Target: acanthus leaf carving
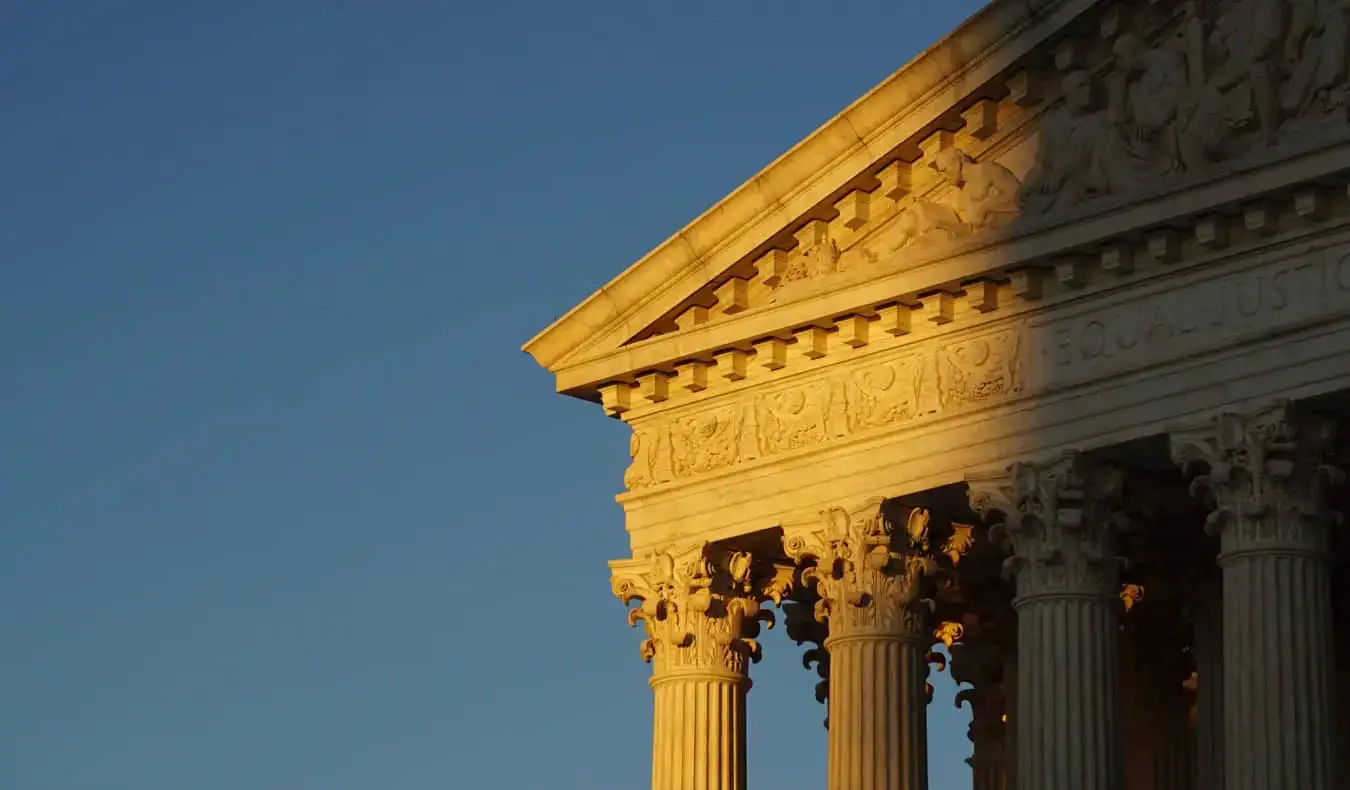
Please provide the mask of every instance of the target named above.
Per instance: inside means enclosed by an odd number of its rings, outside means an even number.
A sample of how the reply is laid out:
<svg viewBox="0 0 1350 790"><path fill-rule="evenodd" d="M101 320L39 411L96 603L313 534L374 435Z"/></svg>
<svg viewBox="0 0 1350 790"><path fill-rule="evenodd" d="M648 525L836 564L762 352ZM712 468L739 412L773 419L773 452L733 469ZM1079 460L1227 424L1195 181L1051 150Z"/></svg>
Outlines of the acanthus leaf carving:
<svg viewBox="0 0 1350 790"><path fill-rule="evenodd" d="M996 521L991 529L991 539L1004 545L1011 555L1004 564L1005 573L1016 579L1019 602L1047 595L1076 594L1115 598L1118 593L1118 575L1122 560L1116 553L1116 533L1124 518L1121 503L1123 477L1119 468L1091 461L1080 454L1071 452L1045 463L1020 462L995 475L967 477L972 508L983 517Z"/></svg>
<svg viewBox="0 0 1350 790"><path fill-rule="evenodd" d="M1328 551L1328 526L1339 518L1326 509L1326 486L1344 481L1344 473L1332 463L1334 424L1318 416L1298 411L1282 401L1249 413L1225 413L1216 416L1208 425L1171 434L1172 458L1187 472L1196 473L1191 486L1192 493L1208 497L1212 505L1206 527L1221 539L1221 556L1253 550L1297 549L1322 553Z"/></svg>
<svg viewBox="0 0 1350 790"><path fill-rule="evenodd" d="M773 627L773 613L760 607L766 579L765 568L746 552L727 551L706 543L681 552L655 552L642 562L620 564L611 579L614 594L630 607L628 616L630 627L642 623L646 637L641 644L642 659L653 664L655 678L681 671L709 672L745 676L749 664L759 660L762 651L757 638L762 626Z"/></svg>
<svg viewBox="0 0 1350 790"><path fill-rule="evenodd" d="M830 639L855 633L897 635L928 644L927 620L934 603L924 596L924 577L937 570L928 543L929 510L903 507L904 524L896 524L883 499L877 498L851 509L836 506L821 513L822 524L818 530L785 536L784 547L788 557L802 566L801 582L820 596L814 612L818 621L828 622Z"/></svg>

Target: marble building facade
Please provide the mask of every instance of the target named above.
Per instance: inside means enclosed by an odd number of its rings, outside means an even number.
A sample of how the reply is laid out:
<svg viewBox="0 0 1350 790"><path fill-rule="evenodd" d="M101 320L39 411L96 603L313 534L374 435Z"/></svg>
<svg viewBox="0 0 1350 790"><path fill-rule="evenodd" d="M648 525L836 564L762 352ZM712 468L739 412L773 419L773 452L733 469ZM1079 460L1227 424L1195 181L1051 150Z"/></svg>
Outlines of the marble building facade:
<svg viewBox="0 0 1350 790"><path fill-rule="evenodd" d="M801 649L825 715L830 790L926 789L928 677L944 644L971 718L975 790L1329 790L1350 785L1350 549L1341 526L1350 495L1350 143L1347 91L1350 4L1339 0L996 0L530 341L524 349L555 376L559 393L592 401L634 431L622 503L632 554L609 563L614 591L644 634L641 656L653 666L652 790L745 790L745 714L760 630L779 622Z"/></svg>

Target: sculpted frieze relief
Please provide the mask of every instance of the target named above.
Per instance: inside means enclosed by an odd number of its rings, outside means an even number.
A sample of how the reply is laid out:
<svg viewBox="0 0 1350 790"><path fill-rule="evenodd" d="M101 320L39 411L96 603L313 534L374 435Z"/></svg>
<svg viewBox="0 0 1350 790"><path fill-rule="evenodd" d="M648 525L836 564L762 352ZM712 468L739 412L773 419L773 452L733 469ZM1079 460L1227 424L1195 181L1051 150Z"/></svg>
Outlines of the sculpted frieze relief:
<svg viewBox="0 0 1350 790"><path fill-rule="evenodd" d="M912 352L830 372L818 378L762 392L747 390L730 402L671 417L657 416L635 425L631 446L632 462L625 475L626 488L633 491L713 472L759 459L831 444L922 419L946 416L1022 393L1022 327L1010 327L991 333L937 344L927 352Z"/></svg>
<svg viewBox="0 0 1350 790"><path fill-rule="evenodd" d="M681 315L650 331L659 334L810 296L838 282L896 270L914 256L928 259L1037 227L1063 213L1092 210L1087 205L1138 199L1188 183L1347 139L1347 45L1350 41L1350 10L1344 0L1189 0L1105 6L1102 33L1063 42L1073 55L1058 61L1058 73L1026 71L1007 78L1002 99L977 99L972 106L952 108L949 128L912 141L920 156L887 162L870 175L877 185L857 189L782 233L771 250L737 267L738 275L693 299Z"/></svg>

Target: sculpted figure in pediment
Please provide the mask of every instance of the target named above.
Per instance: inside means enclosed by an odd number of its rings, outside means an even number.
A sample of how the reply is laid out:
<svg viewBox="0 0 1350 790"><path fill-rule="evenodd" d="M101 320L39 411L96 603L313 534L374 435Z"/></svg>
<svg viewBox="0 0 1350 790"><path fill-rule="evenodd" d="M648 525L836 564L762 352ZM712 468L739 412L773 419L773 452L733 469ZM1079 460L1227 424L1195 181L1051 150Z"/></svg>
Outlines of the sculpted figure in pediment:
<svg viewBox="0 0 1350 790"><path fill-rule="evenodd" d="M953 206L966 232L971 233L1004 224L1021 212L1017 199L1021 184L1013 173L1001 164L992 161L980 162L959 148L953 147L941 150L930 164L955 190Z"/></svg>
<svg viewBox="0 0 1350 790"><path fill-rule="evenodd" d="M864 244L861 253L864 259L874 262L886 255L919 243L951 242L1005 224L1020 213L1018 198L1021 182L1009 169L994 161L981 162L958 147L950 147L938 153L928 164L953 190L943 200L915 199L904 206L896 220L889 228Z"/></svg>
<svg viewBox="0 0 1350 790"><path fill-rule="evenodd" d="M1109 120L1105 111L1098 109L1092 75L1085 70L1073 70L1063 78L1061 104L1049 113L1039 134L1035 161L1019 192L1019 201L1025 212L1044 213L1058 207L1071 206L1081 201L1109 193L1109 185L1098 150L1105 138Z"/></svg>
<svg viewBox="0 0 1350 790"><path fill-rule="evenodd" d="M1283 57L1290 74L1281 96L1281 110L1287 117L1309 112L1327 112L1344 108L1346 104L1347 43L1350 38L1350 24L1347 20L1350 4L1343 0L1291 0L1289 23L1283 46Z"/></svg>
<svg viewBox="0 0 1350 790"><path fill-rule="evenodd" d="M1040 214L1102 196L1139 192L1181 173L1194 173L1276 144L1278 135L1299 128L1302 121L1321 123L1330 112L1345 113L1347 102L1347 49L1350 45L1350 0L1220 0L1187 18L1178 34L1151 45L1137 32L1124 32L1113 41L1111 70L1105 78L1106 109L1097 109L1095 79L1086 69L1069 72L1064 78L1061 101L1045 118L1039 136L1035 162L1022 187L1020 201L1026 214ZM1344 126L1345 117L1332 118Z"/></svg>
<svg viewBox="0 0 1350 790"><path fill-rule="evenodd" d="M1113 47L1117 65L1110 78L1106 136L1097 154L1101 159L1101 185L1107 193L1115 194L1144 187L1159 178L1171 175L1182 169L1180 136L1181 126L1188 109L1187 63L1184 54L1169 45L1151 48L1137 35L1128 32L1116 38Z"/></svg>
<svg viewBox="0 0 1350 790"><path fill-rule="evenodd" d="M1199 170L1209 163L1231 159L1246 152L1254 138L1261 144L1272 144L1279 126L1278 85L1275 57L1283 15L1284 0L1248 0L1230 5L1219 13L1208 36L1203 35L1204 23L1199 17L1189 20L1188 53L1190 71L1197 83L1194 88L1196 101L1183 138L1183 155L1188 169Z"/></svg>

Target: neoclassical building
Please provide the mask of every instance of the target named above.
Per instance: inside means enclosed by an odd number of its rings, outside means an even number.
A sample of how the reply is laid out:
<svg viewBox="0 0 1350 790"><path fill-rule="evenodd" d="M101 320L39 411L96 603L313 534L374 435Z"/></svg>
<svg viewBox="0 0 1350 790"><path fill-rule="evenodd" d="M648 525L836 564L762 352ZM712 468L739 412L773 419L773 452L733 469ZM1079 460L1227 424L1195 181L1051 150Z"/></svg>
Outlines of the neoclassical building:
<svg viewBox="0 0 1350 790"><path fill-rule="evenodd" d="M744 790L747 693L760 629L779 621L804 652L768 660L804 660L819 682L830 790L926 789L927 707L934 646L945 642L970 711L976 790L1328 790L1350 786L1350 577L1342 515L1350 504L1345 429L1350 415L1350 128L1347 121L1349 6L1344 0L996 0L530 341L524 349L555 376L558 392L591 401L634 432L621 502L633 553L610 563L613 588L642 629L654 696L653 790Z"/></svg>

